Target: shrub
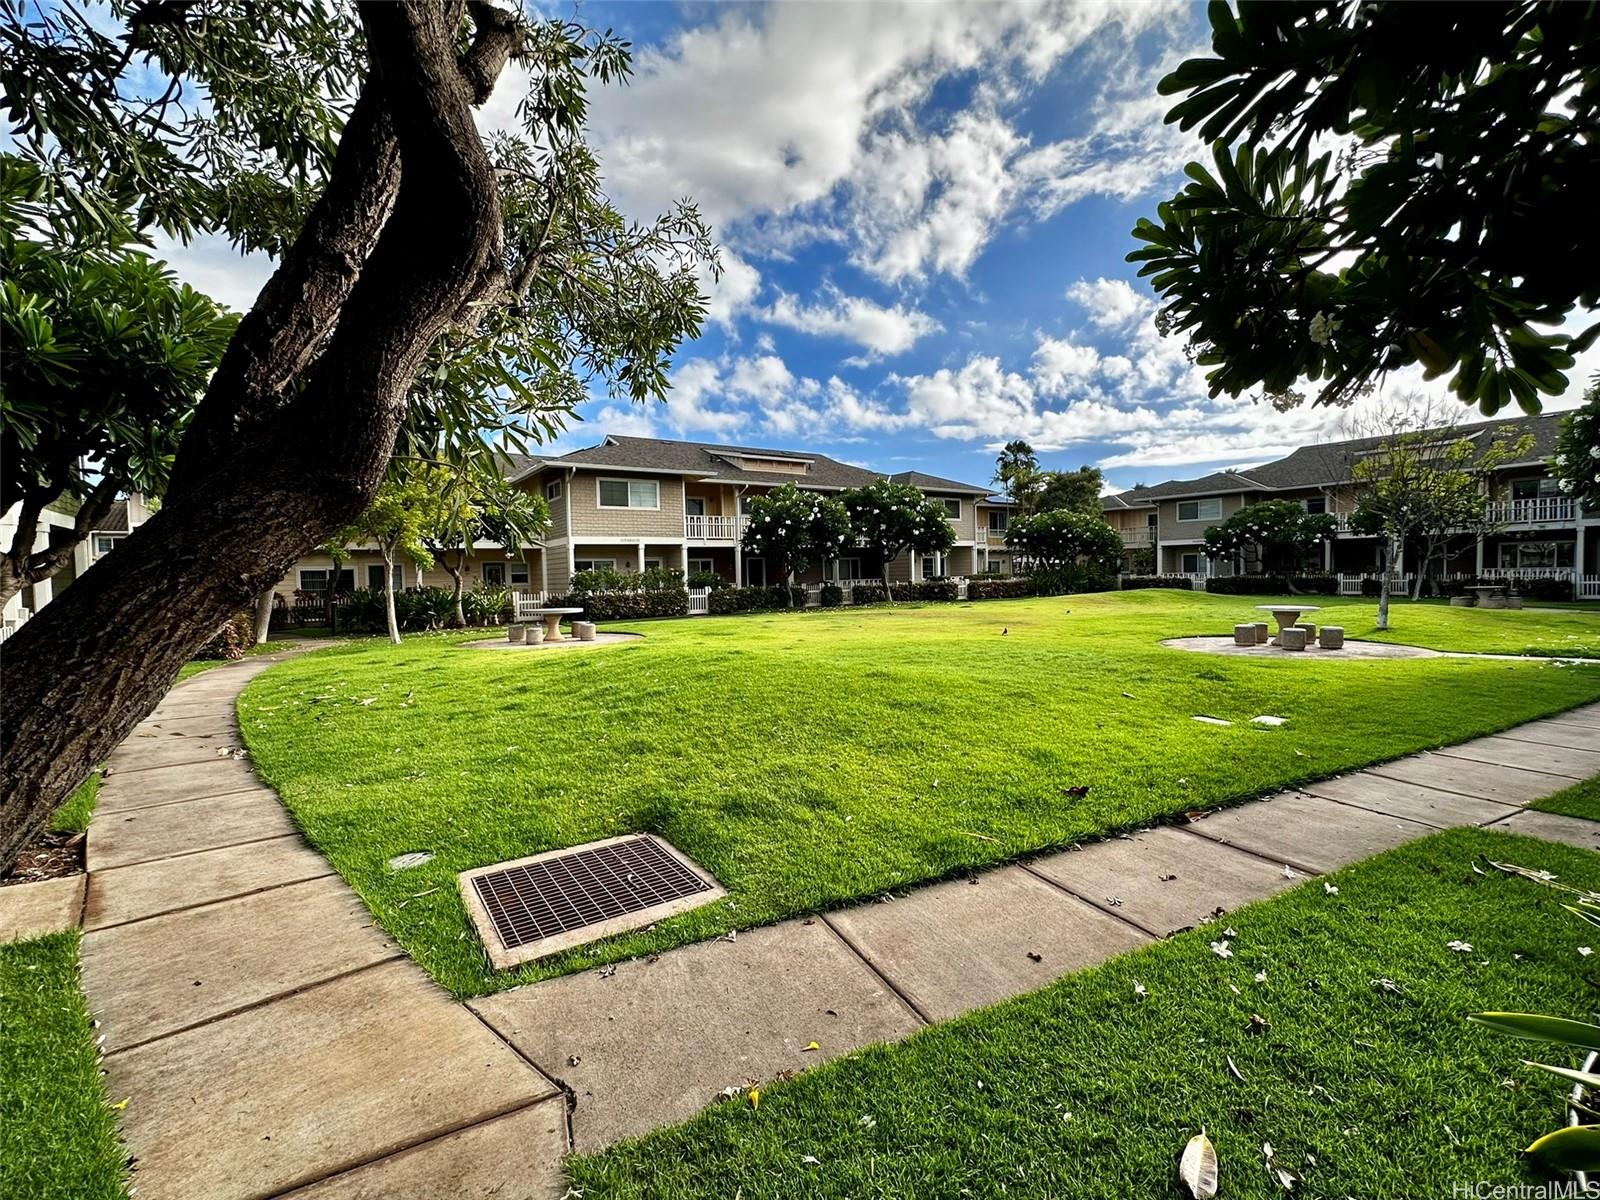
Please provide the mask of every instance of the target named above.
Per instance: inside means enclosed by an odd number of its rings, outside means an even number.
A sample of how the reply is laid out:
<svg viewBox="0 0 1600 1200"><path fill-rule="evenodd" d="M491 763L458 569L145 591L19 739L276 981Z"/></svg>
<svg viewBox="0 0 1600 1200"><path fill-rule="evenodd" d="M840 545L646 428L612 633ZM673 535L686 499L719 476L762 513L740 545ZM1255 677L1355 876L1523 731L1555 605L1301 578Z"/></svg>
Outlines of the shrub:
<svg viewBox="0 0 1600 1200"><path fill-rule="evenodd" d="M1043 596L1112 590L1116 587L1116 576L1108 569L1097 564L1076 564L1063 566L1037 567L1030 571L1027 577L1035 594Z"/></svg>
<svg viewBox="0 0 1600 1200"><path fill-rule="evenodd" d="M881 583L864 582L854 584L852 591L852 605L867 605L885 602L886 596L885 589Z"/></svg>
<svg viewBox="0 0 1600 1200"><path fill-rule="evenodd" d="M1193 590L1191 578L1184 575L1123 575L1120 581L1122 590L1132 590L1148 588L1170 588L1182 590Z"/></svg>
<svg viewBox="0 0 1600 1200"><path fill-rule="evenodd" d="M1338 594L1339 586L1337 575L1317 573L1292 577L1290 581L1294 590L1309 594L1329 596Z"/></svg>
<svg viewBox="0 0 1600 1200"><path fill-rule="evenodd" d="M1573 593L1571 581L1551 578L1533 578L1516 582L1516 591L1526 598L1545 601L1571 600Z"/></svg>
<svg viewBox="0 0 1600 1200"><path fill-rule="evenodd" d="M842 588L833 582L825 582L821 589L820 600L821 606L827 608L838 607L843 604L844 593Z"/></svg>
<svg viewBox="0 0 1600 1200"><path fill-rule="evenodd" d="M480 585L464 592L462 599L463 612L469 623L478 625L495 624L509 618L511 607L511 594L508 589L491 585Z"/></svg>
<svg viewBox="0 0 1600 1200"><path fill-rule="evenodd" d="M1361 594L1365 597L1370 597L1375 598L1380 596L1382 591L1382 583L1381 579L1376 579L1369 578L1361 580Z"/></svg>
<svg viewBox="0 0 1600 1200"><path fill-rule="evenodd" d="M1241 594L1283 594L1289 592L1289 576L1247 574L1206 579L1205 590L1214 594L1236 595Z"/></svg>
<svg viewBox="0 0 1600 1200"><path fill-rule="evenodd" d="M968 600L981 600L1023 597L1034 594L1031 581L1024 577L1012 577L975 580L969 581L967 593Z"/></svg>
<svg viewBox="0 0 1600 1200"><path fill-rule="evenodd" d="M441 628L448 624L454 613L454 600L452 590L435 587L407 589L394 594L397 620L402 629L414 629L429 630ZM378 596L380 619L382 621L382 592Z"/></svg>
<svg viewBox="0 0 1600 1200"><path fill-rule="evenodd" d="M715 572L709 571L697 571L689 574L686 581L686 586L693 589L703 589L718 590L734 586Z"/></svg>
<svg viewBox="0 0 1600 1200"><path fill-rule="evenodd" d="M959 586L954 580L930 580L909 586L910 598L929 601L956 601L959 597Z"/></svg>
<svg viewBox="0 0 1600 1200"><path fill-rule="evenodd" d="M243 658L255 641L254 613L248 610L241 610L228 619L215 635L196 652L194 657L199 659L232 661Z"/></svg>
<svg viewBox="0 0 1600 1200"><path fill-rule="evenodd" d="M763 588L750 587L740 588L730 587L713 591L709 597L709 611L719 615L742 612L778 610L786 607L785 589L781 587ZM805 591L802 587L790 588L795 608L803 607L805 603Z"/></svg>

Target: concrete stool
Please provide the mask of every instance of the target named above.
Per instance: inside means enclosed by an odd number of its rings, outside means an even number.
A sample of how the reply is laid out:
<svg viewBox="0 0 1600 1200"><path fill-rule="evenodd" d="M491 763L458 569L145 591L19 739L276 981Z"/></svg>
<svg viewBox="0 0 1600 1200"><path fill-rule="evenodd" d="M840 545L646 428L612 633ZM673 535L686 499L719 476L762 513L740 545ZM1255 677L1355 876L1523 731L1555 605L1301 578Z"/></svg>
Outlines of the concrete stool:
<svg viewBox="0 0 1600 1200"><path fill-rule="evenodd" d="M1455 607L1471 607L1475 606L1475 597L1468 595L1452 596L1449 601L1450 606Z"/></svg>
<svg viewBox="0 0 1600 1200"><path fill-rule="evenodd" d="M1508 608L1508 602L1506 597L1502 596L1485 596L1479 602L1479 608L1501 610Z"/></svg>
<svg viewBox="0 0 1600 1200"><path fill-rule="evenodd" d="M514 623L507 626L507 639L509 643L516 644L522 643L526 640L527 628L523 625L518 623Z"/></svg>
<svg viewBox="0 0 1600 1200"><path fill-rule="evenodd" d="M1253 623L1236 625L1234 631L1234 645L1239 646L1247 646L1252 647L1257 644L1257 626Z"/></svg>
<svg viewBox="0 0 1600 1200"><path fill-rule="evenodd" d="M1296 627L1306 631L1308 645L1316 640L1317 633L1317 628L1316 624L1308 622L1299 622Z"/></svg>
<svg viewBox="0 0 1600 1200"><path fill-rule="evenodd" d="M1305 651L1307 644L1307 634L1305 629L1299 625L1283 629L1279 634L1280 646L1287 651Z"/></svg>
<svg viewBox="0 0 1600 1200"><path fill-rule="evenodd" d="M1269 623L1265 622L1257 622L1254 627L1256 631L1256 640L1257 644L1269 644L1271 637Z"/></svg>
<svg viewBox="0 0 1600 1200"><path fill-rule="evenodd" d="M527 644L537 645L542 644L545 639L545 630L543 625L537 624L527 626L525 640Z"/></svg>
<svg viewBox="0 0 1600 1200"><path fill-rule="evenodd" d="M1506 598L1506 608L1514 610L1519 610L1523 608L1523 599L1519 596L1511 596Z"/></svg>
<svg viewBox="0 0 1600 1200"><path fill-rule="evenodd" d="M572 627L574 635L581 641L591 642L595 640L596 634L596 625L591 622L574 621Z"/></svg>
<svg viewBox="0 0 1600 1200"><path fill-rule="evenodd" d="M1342 649L1344 642L1344 631L1342 627L1324 625L1319 633L1318 644L1323 650L1335 650Z"/></svg>

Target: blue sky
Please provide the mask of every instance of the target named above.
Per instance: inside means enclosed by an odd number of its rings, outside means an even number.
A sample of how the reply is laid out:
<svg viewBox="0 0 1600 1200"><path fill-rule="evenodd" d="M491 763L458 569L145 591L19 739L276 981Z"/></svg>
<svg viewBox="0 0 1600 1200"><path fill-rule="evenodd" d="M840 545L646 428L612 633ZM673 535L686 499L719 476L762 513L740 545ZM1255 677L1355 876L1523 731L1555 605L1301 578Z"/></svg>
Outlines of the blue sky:
<svg viewBox="0 0 1600 1200"><path fill-rule="evenodd" d="M999 444L1018 436L1032 442L1046 466L1100 465L1115 488L1274 458L1309 440L1338 436L1349 414L1312 409L1282 415L1242 400L1208 398L1198 372L1153 328L1154 299L1124 260L1134 222L1180 186L1182 167L1199 147L1162 121L1168 103L1154 94L1160 75L1207 46L1203 8L1175 2L902 4L584 4L580 19L627 35L637 50L633 83L594 96L593 136L611 192L629 214L646 218L681 196L694 196L715 226L727 271L709 290L713 316L701 338L679 350L668 403L644 408L597 397L555 449L591 444L609 432L812 449L887 471L915 468L976 483L987 482ZM170 250L179 273L233 305L247 305L268 264L240 261L214 242ZM485 129L510 121L522 80L508 73L481 116ZM1417 379L1397 379L1387 390L1416 388Z"/></svg>

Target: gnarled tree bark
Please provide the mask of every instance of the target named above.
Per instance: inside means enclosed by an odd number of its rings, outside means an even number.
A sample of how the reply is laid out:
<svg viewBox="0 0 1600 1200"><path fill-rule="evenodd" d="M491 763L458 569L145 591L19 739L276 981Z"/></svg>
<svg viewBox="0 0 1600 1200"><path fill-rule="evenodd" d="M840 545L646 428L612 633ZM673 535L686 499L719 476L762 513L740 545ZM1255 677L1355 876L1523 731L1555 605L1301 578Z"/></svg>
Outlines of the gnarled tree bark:
<svg viewBox="0 0 1600 1200"><path fill-rule="evenodd" d="M285 573L294 560L353 519L367 504L386 470L414 376L435 339L478 299L504 290L499 201L495 178L471 115L510 53L517 27L491 6L473 4L478 36L463 57L454 36L465 10L459 3L362 3L370 72L343 138L324 195L232 342L181 449L165 505L118 548L114 569L92 569L0 648L5 695L0 717L0 868L9 865L81 779L153 709L195 649Z"/></svg>

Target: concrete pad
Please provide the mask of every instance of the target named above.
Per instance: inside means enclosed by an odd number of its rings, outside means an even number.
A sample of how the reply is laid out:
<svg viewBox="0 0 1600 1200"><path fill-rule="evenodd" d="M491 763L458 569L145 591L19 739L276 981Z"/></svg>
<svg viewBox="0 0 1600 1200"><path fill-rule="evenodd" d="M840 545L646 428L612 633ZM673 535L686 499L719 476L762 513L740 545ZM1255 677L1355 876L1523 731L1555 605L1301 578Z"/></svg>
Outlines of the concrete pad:
<svg viewBox="0 0 1600 1200"><path fill-rule="evenodd" d="M1301 791L1376 812L1405 818L1440 828L1487 823L1509 815L1516 807L1500 802L1465 796L1420 785L1362 772L1303 785Z"/></svg>
<svg viewBox="0 0 1600 1200"><path fill-rule="evenodd" d="M1286 792L1264 800L1218 812L1186 827L1190 831L1305 871L1325 873L1434 831L1430 826L1341 804L1297 792Z"/></svg>
<svg viewBox="0 0 1600 1200"><path fill-rule="evenodd" d="M1525 804L1563 789L1567 785L1549 775L1431 752L1412 756L1368 768L1365 773L1465 795L1517 805Z"/></svg>
<svg viewBox="0 0 1600 1200"><path fill-rule="evenodd" d="M78 927L82 911L86 875L78 875L0 887L0 942L28 939L44 934Z"/></svg>
<svg viewBox="0 0 1600 1200"><path fill-rule="evenodd" d="M1549 721L1583 726L1592 729L1600 729L1600 712L1591 707L1568 710L1548 719Z"/></svg>
<svg viewBox="0 0 1600 1200"><path fill-rule="evenodd" d="M557 1097L410 1149L281 1196L279 1200L393 1200L449 1197L453 1200L558 1200L568 1194L561 1164L567 1149L565 1098Z"/></svg>
<svg viewBox="0 0 1600 1200"><path fill-rule="evenodd" d="M608 977L597 971L559 978L469 1002L470 1006L530 1060L559 1075L574 1091L578 1105L571 1122L577 1150L588 1151L690 1116L718 1098L725 1087L742 1086L834 1058L866 1044L901 1038L922 1027L916 1015L820 920L797 920L675 950L651 961L621 962ZM812 1053L803 1048L813 1040L822 1048Z"/></svg>
<svg viewBox="0 0 1600 1200"><path fill-rule="evenodd" d="M123 812L101 812L96 815L88 837L87 866L91 873L119 866L290 834L295 831L285 811L270 789L260 788L253 792L169 804Z"/></svg>
<svg viewBox="0 0 1600 1200"><path fill-rule="evenodd" d="M1494 829L1541 838L1591 850L1600 851L1600 823L1561 814L1548 813L1530 809L1521 811L1494 825Z"/></svg>
<svg viewBox="0 0 1600 1200"><path fill-rule="evenodd" d="M1502 736L1519 741L1564 748L1588 751L1600 751L1600 726L1591 726L1551 720L1526 723L1507 731Z"/></svg>
<svg viewBox="0 0 1600 1200"><path fill-rule="evenodd" d="M555 1088L409 962L397 960L106 1058L107 1091L128 1106L122 1113L122 1134L136 1165L134 1180L140 1200L234 1200L275 1195L554 1095Z"/></svg>
<svg viewBox="0 0 1600 1200"><path fill-rule="evenodd" d="M195 716L162 718L148 717L136 726L131 736L139 737L149 733L157 736L219 737L238 736L238 726L231 712Z"/></svg>
<svg viewBox="0 0 1600 1200"><path fill-rule="evenodd" d="M163 1036L249 1005L403 954L377 927L358 898L339 878L311 881L84 934L81 957L84 991L101 1024L107 1053Z"/></svg>
<svg viewBox="0 0 1600 1200"><path fill-rule="evenodd" d="M1028 867L1102 909L1128 919L1158 937L1204 922L1220 908L1229 910L1294 886L1297 881L1284 876L1280 867L1230 847L1168 826L1133 835L1131 839L1112 839L1032 861Z"/></svg>
<svg viewBox="0 0 1600 1200"><path fill-rule="evenodd" d="M265 790L249 761L213 758L209 761L179 765L154 766L150 769L133 771L111 770L103 777L96 803L96 813L111 813L142 808L179 801L227 794L253 789Z"/></svg>
<svg viewBox="0 0 1600 1200"><path fill-rule="evenodd" d="M89 884L84 926L89 929L102 928L333 874L333 868L296 834L285 837L94 872Z"/></svg>
<svg viewBox="0 0 1600 1200"><path fill-rule="evenodd" d="M1443 749L1441 754L1465 760L1546 773L1576 780L1586 779L1600 773L1600 752L1539 745L1505 736L1491 736ZM1561 790L1560 786L1551 786L1551 792Z"/></svg>
<svg viewBox="0 0 1600 1200"><path fill-rule="evenodd" d="M1062 976L1150 942L1149 936L1013 866L981 875L977 884L962 880L919 890L902 899L843 910L826 918L856 949L930 1020L939 1021L1044 986Z"/></svg>
<svg viewBox="0 0 1600 1200"><path fill-rule="evenodd" d="M238 761L221 752L243 747L237 733L226 732L222 734L202 737L163 735L153 732L136 731L106 761L113 775L188 764L204 765L217 762Z"/></svg>

